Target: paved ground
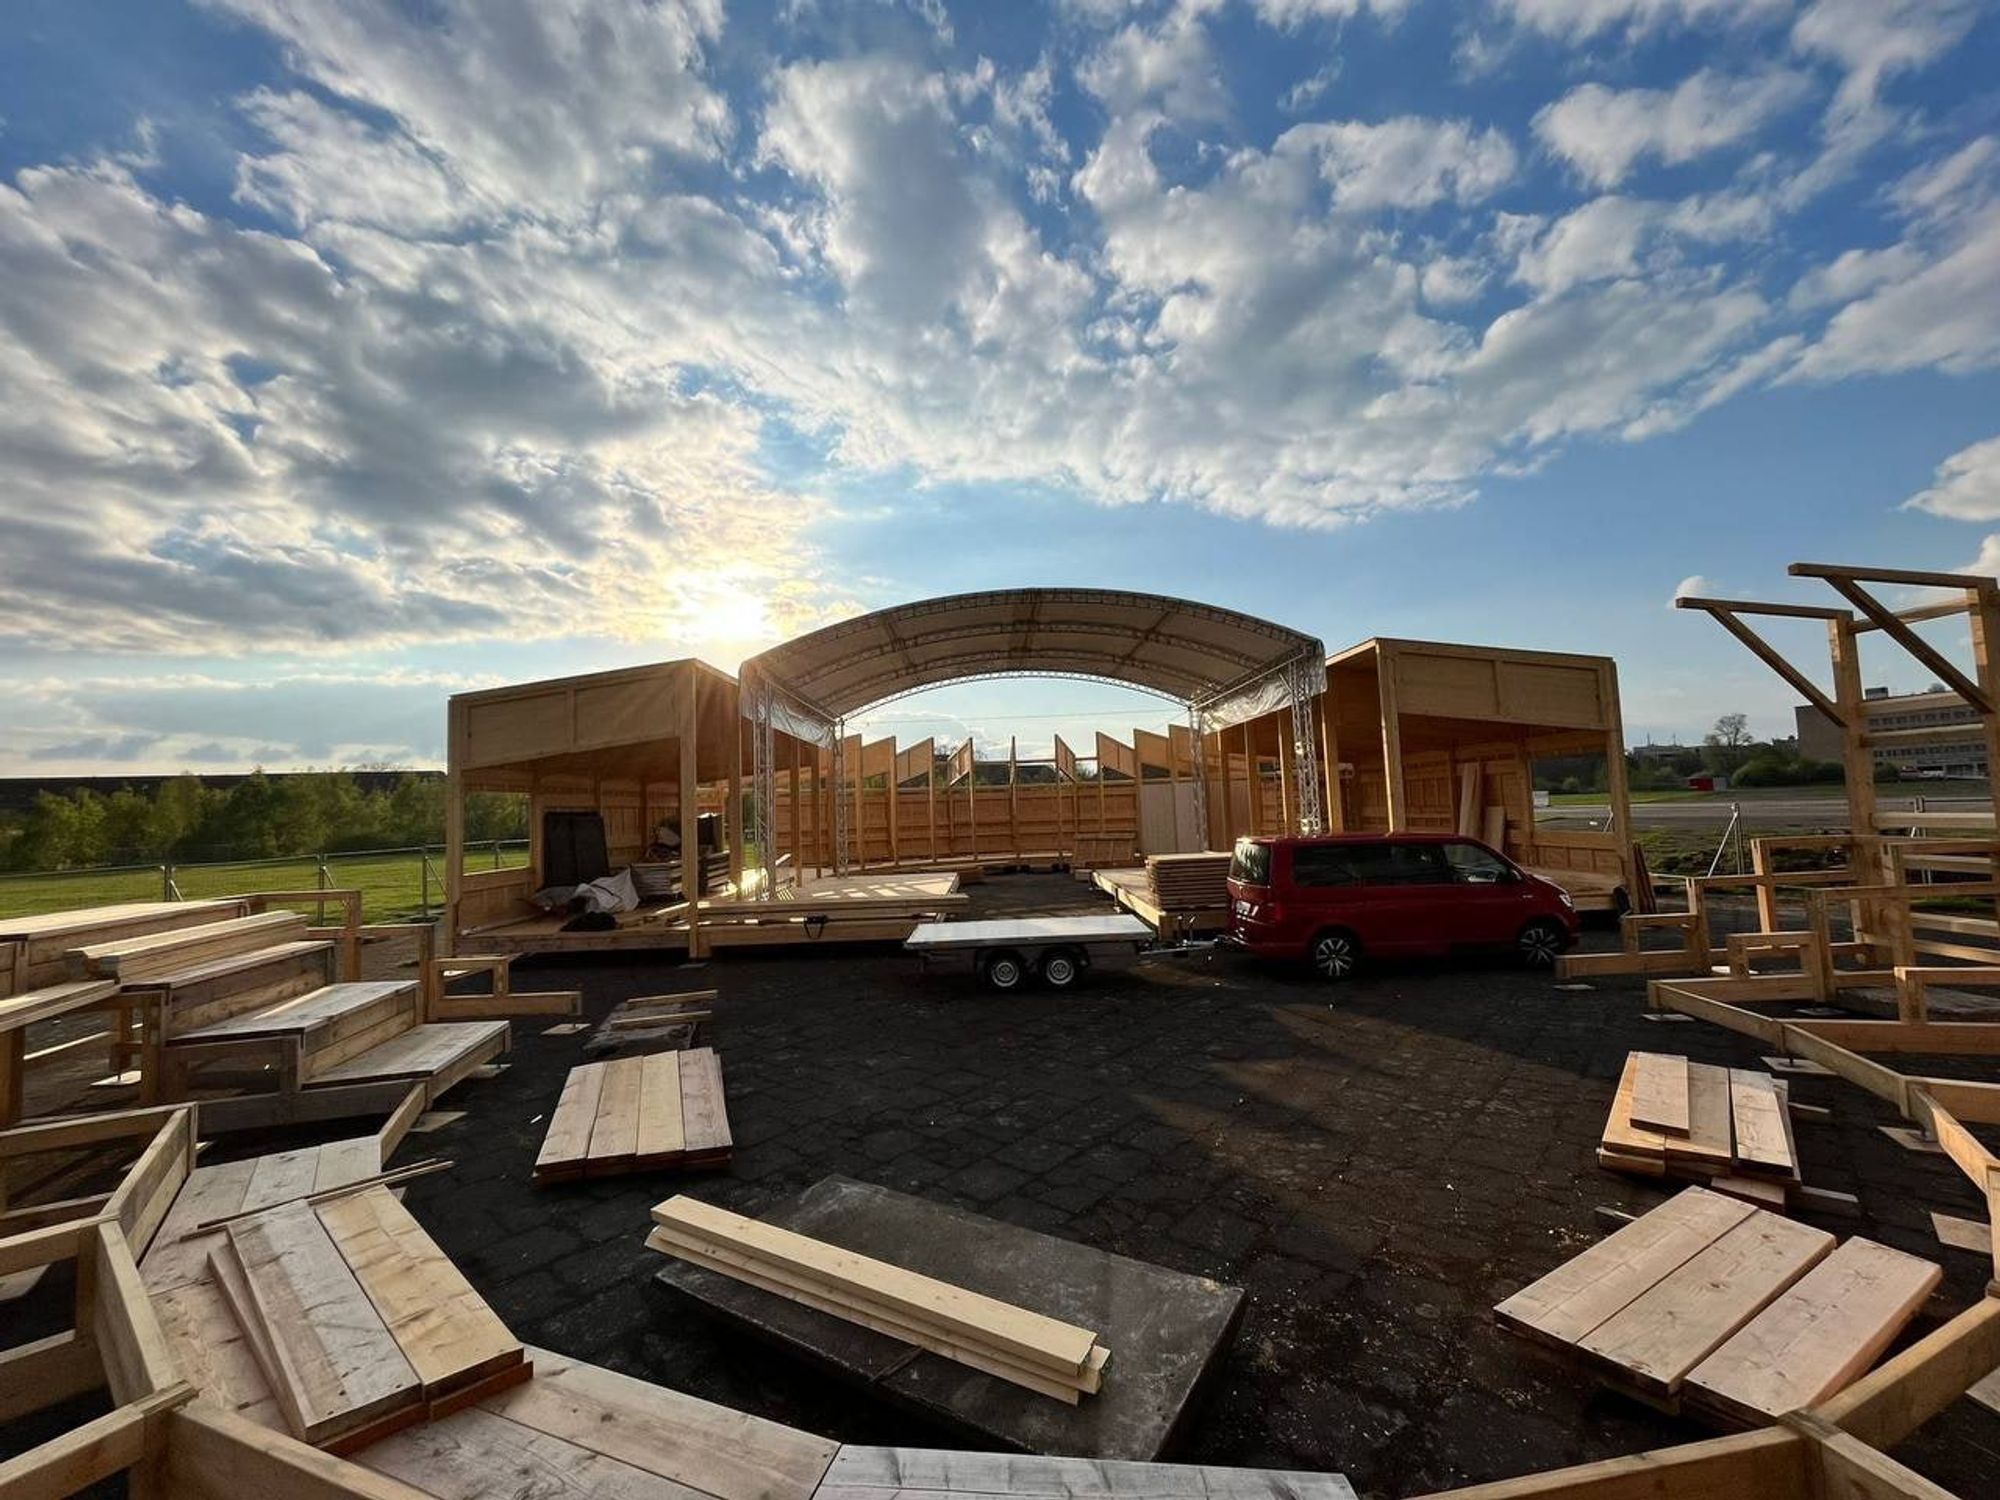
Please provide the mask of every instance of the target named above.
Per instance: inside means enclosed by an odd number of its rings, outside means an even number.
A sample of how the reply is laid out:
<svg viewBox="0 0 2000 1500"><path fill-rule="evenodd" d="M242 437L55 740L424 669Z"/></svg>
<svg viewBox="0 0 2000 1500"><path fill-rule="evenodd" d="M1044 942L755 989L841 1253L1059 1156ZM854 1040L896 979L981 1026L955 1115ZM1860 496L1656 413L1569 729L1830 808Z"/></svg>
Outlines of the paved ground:
<svg viewBox="0 0 2000 1500"><path fill-rule="evenodd" d="M1365 1493L1409 1495L1708 1435L1594 1388L1575 1369L1498 1331L1490 1306L1603 1234L1597 1204L1644 1209L1661 1190L1602 1172L1592 1154L1626 1049L1670 1046L1707 1061L1754 1064L1755 1048L1713 1027L1645 1020L1638 986L1559 993L1547 977L1471 965L1380 972L1342 992L1335 1007L1309 977L1226 956L1155 962L1070 996L991 997L968 982L926 980L898 953L720 959L700 969L630 961L539 966L535 986L581 985L593 1016L628 994L715 987L723 994L715 1027L739 1149L731 1173L532 1188L527 1173L576 1038L540 1038L544 1023L526 1021L509 1071L448 1100L467 1117L404 1148L457 1158L454 1171L413 1184L410 1203L513 1328L530 1340L851 1441L952 1442L704 1321L652 1282L657 1259L642 1247L649 1204L682 1186L749 1214L835 1171L962 1204L1007 1220L1247 1287L1251 1304L1212 1401L1193 1428L1187 1457L1213 1462L1343 1469ZM1854 1089L1825 1079L1801 1084L1797 1097L1834 1107L1836 1122L1800 1130L1809 1180L1862 1194L1869 1218L1827 1225L1948 1261L1947 1312L1979 1295L1980 1260L1936 1246L1924 1210L1978 1213L1971 1192L1941 1158L1906 1154L1873 1129L1891 1117ZM2000 1462L2000 1419L1960 1403L1921 1460L1970 1498ZM1090 906L1088 889L1060 877L1013 876L977 889L987 913Z"/></svg>
<svg viewBox="0 0 2000 1500"><path fill-rule="evenodd" d="M580 985L593 1018L626 995L713 987L738 1159L729 1173L532 1187L528 1172L565 1070L581 1058L580 1036L543 1037L548 1021L519 1022L510 1067L446 1098L463 1119L406 1143L403 1158L441 1153L458 1165L410 1186L410 1205L516 1332L530 1341L849 1441L952 1445L954 1441L701 1318L653 1282L659 1259L643 1247L649 1205L683 1187L747 1213L838 1171L1248 1288L1247 1316L1183 1457L1212 1462L1344 1470L1365 1494L1407 1496L1710 1435L1595 1388L1577 1369L1498 1330L1491 1305L1605 1233L1594 1207L1648 1208L1663 1191L1601 1171L1592 1154L1626 1050L1678 1049L1701 1061L1755 1065L1754 1046L1703 1024L1648 1021L1635 983L1563 993L1545 976L1470 964L1377 972L1336 994L1301 974L1225 956L1155 962L1070 995L998 998L965 983L923 979L899 952L724 958L700 968L649 959L533 965L532 988ZM1834 1109L1833 1122L1799 1127L1808 1180L1861 1194L1866 1218L1823 1223L1940 1260L1948 1274L1939 1317L1980 1295L1983 1261L1936 1244L1927 1209L1977 1216L1973 1194L1942 1157L1906 1154L1874 1129L1894 1116L1837 1080L1804 1080L1795 1097ZM1961 1402L1901 1455L1971 1500L2000 1472L2000 1418ZM1095 907L1094 892L1065 878L1016 875L976 888L977 914Z"/></svg>

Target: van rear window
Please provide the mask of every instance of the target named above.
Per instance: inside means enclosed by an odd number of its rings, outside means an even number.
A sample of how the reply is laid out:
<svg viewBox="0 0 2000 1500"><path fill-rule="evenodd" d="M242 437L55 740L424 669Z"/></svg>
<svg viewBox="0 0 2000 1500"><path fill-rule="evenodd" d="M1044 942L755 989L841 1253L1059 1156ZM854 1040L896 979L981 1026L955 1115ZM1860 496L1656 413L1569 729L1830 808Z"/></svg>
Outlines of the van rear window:
<svg viewBox="0 0 2000 1500"><path fill-rule="evenodd" d="M1235 843L1229 877L1252 886L1268 886L1270 882L1271 848L1270 844L1244 839Z"/></svg>

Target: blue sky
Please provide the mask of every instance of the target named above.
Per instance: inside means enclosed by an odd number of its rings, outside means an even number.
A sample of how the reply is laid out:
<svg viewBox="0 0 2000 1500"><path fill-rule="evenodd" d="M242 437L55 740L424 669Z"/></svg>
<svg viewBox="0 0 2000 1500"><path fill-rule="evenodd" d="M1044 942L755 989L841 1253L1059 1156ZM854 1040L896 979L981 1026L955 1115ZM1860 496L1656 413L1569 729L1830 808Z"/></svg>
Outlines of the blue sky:
<svg viewBox="0 0 2000 1500"><path fill-rule="evenodd" d="M1983 0L777 0L389 0L15 1L0 37L0 774L437 761L450 690L692 653L721 664L851 612L956 589L1063 583L1154 589L1252 610L1344 645L1376 633L1615 653L1631 738L1695 738L1724 711L1787 730L1789 695L1708 622L1668 609L1677 589L1803 599L1783 565L1797 559L2000 569L2000 12ZM868 731L1043 744L1166 719L1161 702L1088 683L953 688L883 710ZM1921 688L1916 670L1887 654L1867 661L1869 681ZM1817 662L1812 631L1773 632Z"/></svg>

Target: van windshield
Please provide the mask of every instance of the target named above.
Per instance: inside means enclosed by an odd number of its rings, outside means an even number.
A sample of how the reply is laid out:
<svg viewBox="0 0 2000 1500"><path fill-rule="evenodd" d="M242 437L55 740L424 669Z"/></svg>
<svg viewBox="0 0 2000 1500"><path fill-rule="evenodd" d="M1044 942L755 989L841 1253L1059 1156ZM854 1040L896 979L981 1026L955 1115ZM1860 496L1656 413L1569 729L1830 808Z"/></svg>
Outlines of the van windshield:
<svg viewBox="0 0 2000 1500"><path fill-rule="evenodd" d="M1269 886L1270 879L1271 845L1244 839L1235 843L1229 878L1253 886Z"/></svg>

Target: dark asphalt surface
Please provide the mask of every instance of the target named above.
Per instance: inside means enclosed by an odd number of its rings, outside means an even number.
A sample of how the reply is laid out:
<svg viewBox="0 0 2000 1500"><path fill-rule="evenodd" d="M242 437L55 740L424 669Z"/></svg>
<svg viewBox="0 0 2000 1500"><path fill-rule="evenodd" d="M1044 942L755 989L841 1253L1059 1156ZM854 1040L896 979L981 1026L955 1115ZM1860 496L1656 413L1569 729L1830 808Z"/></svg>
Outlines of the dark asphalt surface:
<svg viewBox="0 0 2000 1500"><path fill-rule="evenodd" d="M1184 1459L1345 1472L1363 1494L1409 1496L1713 1435L1598 1388L1578 1367L1499 1330L1491 1306L1605 1234L1596 1205L1644 1211L1670 1189L1604 1172L1593 1153L1627 1049L1679 1050L1700 1061L1756 1067L1758 1047L1714 1026L1647 1020L1638 982L1560 992L1548 976L1469 962L1374 971L1333 996L1306 974L1225 955L1155 960L1065 995L991 996L969 980L926 979L900 951L727 955L700 967L650 955L520 965L522 988L581 987L593 1019L629 995L716 988L721 996L708 1038L721 1050L737 1153L732 1170L533 1187L529 1170L566 1070L582 1059L582 1035L546 1036L548 1020L517 1021L510 1065L496 1078L460 1085L443 1103L464 1118L406 1142L400 1157L450 1156L454 1169L410 1184L408 1204L517 1334L531 1342L850 1442L962 1445L770 1349L708 1322L653 1281L660 1259L643 1247L651 1204L682 1189L750 1214L836 1171L1247 1288L1250 1304L1210 1402L1191 1424ZM1981 1295L1983 1261L1937 1245L1927 1211L1980 1216L1972 1190L1943 1157L1905 1153L1876 1130L1895 1114L1838 1079L1802 1079L1793 1096L1835 1112L1796 1131L1808 1182L1861 1195L1863 1218L1816 1221L1939 1261L1948 1279L1912 1337ZM2000 1417L1961 1401L1898 1454L1966 1498L1995 1493ZM1087 885L1043 875L1002 877L974 888L974 916L1103 907ZM1965 1065L1909 1060L1912 1070L1969 1073ZM206 1159L273 1148L244 1140Z"/></svg>

